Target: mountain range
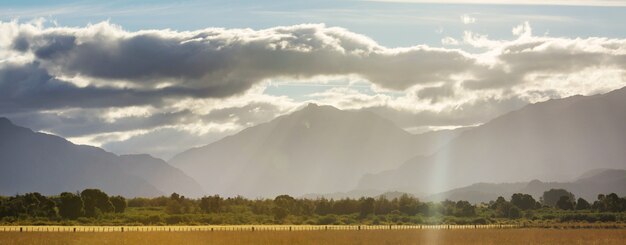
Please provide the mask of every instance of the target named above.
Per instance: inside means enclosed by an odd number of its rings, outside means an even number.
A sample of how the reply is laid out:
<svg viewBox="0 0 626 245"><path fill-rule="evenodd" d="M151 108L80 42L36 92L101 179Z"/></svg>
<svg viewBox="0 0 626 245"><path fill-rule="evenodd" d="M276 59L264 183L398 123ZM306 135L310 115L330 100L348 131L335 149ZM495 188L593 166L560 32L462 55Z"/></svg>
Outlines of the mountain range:
<svg viewBox="0 0 626 245"><path fill-rule="evenodd" d="M162 160L143 155L131 155L119 156L96 147L81 145L76 145L60 137L43 133L34 132L29 129L15 125L5 118L0 118L0 195L12 195L17 193L38 192L48 195L58 194L65 191L70 192L80 191L86 188L99 188L110 194L128 196L141 196L150 197L169 194L176 192L191 196L199 196L205 193L194 180L178 169L171 166Z"/></svg>
<svg viewBox="0 0 626 245"><path fill-rule="evenodd" d="M480 182L502 183L509 182L523 182L535 179L564 182L568 182L586 171L599 168L622 169L626 168L626 101L626 89L622 88L605 94L590 96L576 96L528 105L519 110L508 113L484 124L465 131L433 154L413 157L398 168L363 177L357 189L401 190L415 193L436 193Z"/></svg>
<svg viewBox="0 0 626 245"><path fill-rule="evenodd" d="M597 199L598 194L616 193L620 196L626 196L626 170L622 169L594 169L574 180L570 182L543 182L539 180L533 180L528 182L506 183L478 183L444 192L428 196L421 197L424 200L432 201L451 200L455 201L464 200L474 203L488 202L496 199L500 196L504 197L508 199L515 193L531 194L538 201L545 191L552 189L564 189L573 193L577 198L581 197L590 202Z"/></svg>
<svg viewBox="0 0 626 245"><path fill-rule="evenodd" d="M343 111L333 107L310 104L302 109L291 114L279 117L269 122L255 126L206 146L189 150L178 155L169 161L174 166L181 169L197 180L210 193L217 193L225 195L242 195L251 197L264 196L273 196L282 194L299 195L306 193L319 193L345 191L355 188L359 180L364 174L377 172L397 167L403 162L417 154L429 154L459 133L451 130L417 136L403 130L390 121L370 112L364 111Z"/></svg>
<svg viewBox="0 0 626 245"><path fill-rule="evenodd" d="M195 197L207 194L240 195L251 197L273 197L280 194L315 197L330 193L336 197L353 195L368 196L404 192L428 199L461 198L477 202L517 192L539 195L548 188L562 187L586 198L601 192L619 192L626 189L625 175L626 157L626 87L609 93L590 96L576 96L532 104L475 127L421 134L411 134L379 115L364 110L346 111L329 106L310 104L292 113L252 127L207 145L182 152L167 162L147 155L117 155L92 146L76 145L60 137L37 132L15 125L5 118L0 119L0 195L37 191L46 194L57 194L62 191L75 191L87 188L100 188L108 193L129 196L148 196L167 195L173 192Z"/></svg>

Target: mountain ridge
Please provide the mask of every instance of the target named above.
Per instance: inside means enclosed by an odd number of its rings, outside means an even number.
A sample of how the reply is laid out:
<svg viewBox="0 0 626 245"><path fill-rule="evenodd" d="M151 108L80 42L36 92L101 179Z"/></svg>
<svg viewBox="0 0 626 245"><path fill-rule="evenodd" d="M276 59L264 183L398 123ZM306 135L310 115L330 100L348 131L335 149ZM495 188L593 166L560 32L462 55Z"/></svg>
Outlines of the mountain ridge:
<svg viewBox="0 0 626 245"><path fill-rule="evenodd" d="M626 159L626 128L622 123L626 118L626 87L600 95L586 96L576 96L532 104L494 119L482 125L465 131L434 154L410 159L397 169L364 176L357 189L370 189L374 186L392 190L399 188L413 188L413 192L426 192L435 193L479 182L515 182L537 178L555 181L567 181L585 171L594 168L622 168Z"/></svg>
<svg viewBox="0 0 626 245"><path fill-rule="evenodd" d="M183 152L169 160L172 165L178 167L199 181L207 191L224 195L272 196L280 194L303 195L307 193L318 193L346 191L355 186L358 179L364 173L390 168L419 153L431 151L454 136L454 132L443 132L439 134L443 140L433 143L420 141L412 134L398 127L394 123L371 112L359 111L343 111L331 106L322 106L310 104L290 114L281 116L269 122L245 129L237 134L226 137L219 141ZM435 134L428 137L434 138L439 136Z"/></svg>
<svg viewBox="0 0 626 245"><path fill-rule="evenodd" d="M150 174L175 172L174 168L153 158L149 160L144 156L144 166L140 168L130 165L137 160L137 156L119 156L96 147L83 145L76 145L61 137L33 131L27 128L15 125L7 118L0 118L0 173L0 194L7 194L34 192L39 192L43 194L58 194L65 191L72 192L88 188L99 188L108 193L130 197L135 196L156 196L169 194L155 187L160 180L150 178ZM194 191L194 187L187 188L179 185L183 190L195 196L203 193L202 189ZM174 179L184 182L189 181L185 175L180 172L173 175Z"/></svg>

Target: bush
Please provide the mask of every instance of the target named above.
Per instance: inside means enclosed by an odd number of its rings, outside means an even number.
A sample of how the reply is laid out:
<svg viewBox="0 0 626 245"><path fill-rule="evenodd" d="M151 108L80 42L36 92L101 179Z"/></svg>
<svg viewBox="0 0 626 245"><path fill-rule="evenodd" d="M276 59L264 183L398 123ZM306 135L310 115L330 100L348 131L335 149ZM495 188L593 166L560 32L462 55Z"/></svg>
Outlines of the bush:
<svg viewBox="0 0 626 245"><path fill-rule="evenodd" d="M514 206L510 208L509 211L508 217L512 219L516 219L521 218L521 211L518 207Z"/></svg>
<svg viewBox="0 0 626 245"><path fill-rule="evenodd" d="M489 223L487 219L483 218L479 218L472 220L472 224L480 225L484 225Z"/></svg>
<svg viewBox="0 0 626 245"><path fill-rule="evenodd" d="M567 215L561 216L559 219L560 222L587 222L591 223L596 222L615 222L617 219L616 215L612 214L569 214Z"/></svg>
<svg viewBox="0 0 626 245"><path fill-rule="evenodd" d="M180 215L170 215L165 218L165 220L166 224L171 225L176 224L180 224L185 222L186 220L184 216Z"/></svg>
<svg viewBox="0 0 626 245"><path fill-rule="evenodd" d="M337 222L337 217L334 215L324 215L326 216L321 216L318 220L318 225L327 225L336 224Z"/></svg>
<svg viewBox="0 0 626 245"><path fill-rule="evenodd" d="M598 220L602 222L615 222L617 220L616 215L612 214L602 214L598 215Z"/></svg>

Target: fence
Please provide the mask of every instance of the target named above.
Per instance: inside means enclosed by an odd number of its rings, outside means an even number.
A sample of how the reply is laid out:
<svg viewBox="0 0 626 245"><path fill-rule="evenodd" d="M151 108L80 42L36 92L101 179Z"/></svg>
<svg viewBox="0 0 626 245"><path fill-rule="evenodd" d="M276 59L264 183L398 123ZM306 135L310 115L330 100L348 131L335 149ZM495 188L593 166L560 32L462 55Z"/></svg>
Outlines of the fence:
<svg viewBox="0 0 626 245"><path fill-rule="evenodd" d="M500 229L519 228L523 226L512 224L504 225L492 224L490 225L243 225L221 226L4 226L0 227L0 232L201 232L224 231L248 231L252 232L257 231L321 231L326 230L330 231L345 230L406 230L429 229Z"/></svg>

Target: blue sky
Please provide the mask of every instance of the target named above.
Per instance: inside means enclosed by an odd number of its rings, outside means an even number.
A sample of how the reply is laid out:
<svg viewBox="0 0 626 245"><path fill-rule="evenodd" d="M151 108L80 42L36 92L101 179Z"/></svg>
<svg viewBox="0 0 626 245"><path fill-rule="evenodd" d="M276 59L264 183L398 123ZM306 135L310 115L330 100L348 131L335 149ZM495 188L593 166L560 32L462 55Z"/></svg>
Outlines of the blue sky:
<svg viewBox="0 0 626 245"><path fill-rule="evenodd" d="M17 18L24 20L40 17L56 20L59 25L68 26L82 26L108 20L129 30L156 29L194 30L209 27L242 28L262 29L276 26L306 23L325 23L330 26L340 26L355 32L367 35L383 45L392 47L425 44L438 46L443 36L460 37L466 29L489 35L492 39L504 39L511 38L510 28L524 21L529 21L537 34L548 33L552 36L581 37L599 36L606 37L623 38L626 34L626 8L613 6L522 5L464 4L447 4L384 2L350 0L328 1L165 1L62 1L5 0L0 3L0 18L5 21ZM475 23L463 24L460 20L461 15L468 15L475 19Z"/></svg>
<svg viewBox="0 0 626 245"><path fill-rule="evenodd" d="M344 110L367 110L386 118L412 133L477 125L528 104L580 94L589 95L606 92L626 86L626 0L535 0L527 1L505 0L493 5L494 0L446 0L435 2L427 0L261 1L64 1L2 0L0 4L0 115L32 129L62 136L76 143L99 146L116 153L148 153L165 159L191 147L204 145L243 129L295 111L310 102L331 105ZM165 140L172 143L165 146L159 143Z"/></svg>

